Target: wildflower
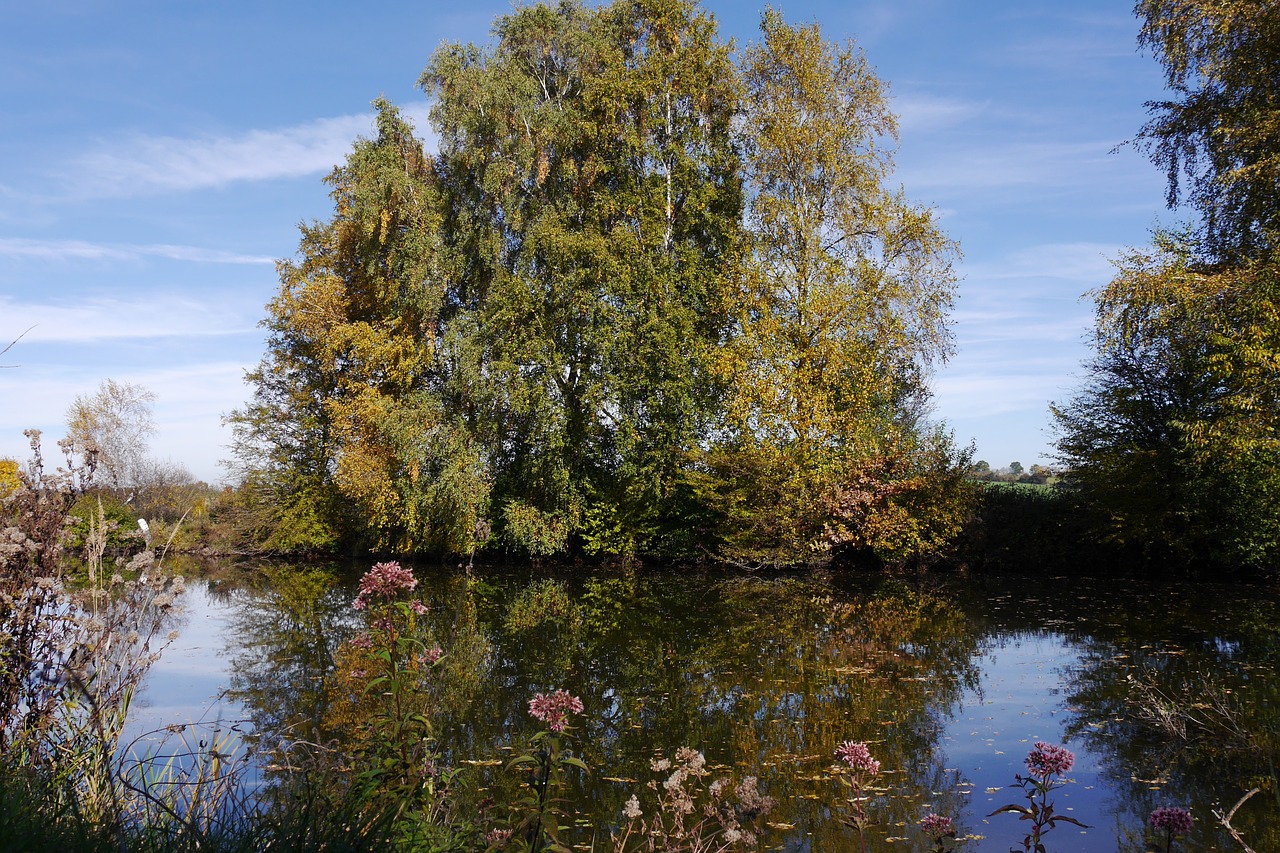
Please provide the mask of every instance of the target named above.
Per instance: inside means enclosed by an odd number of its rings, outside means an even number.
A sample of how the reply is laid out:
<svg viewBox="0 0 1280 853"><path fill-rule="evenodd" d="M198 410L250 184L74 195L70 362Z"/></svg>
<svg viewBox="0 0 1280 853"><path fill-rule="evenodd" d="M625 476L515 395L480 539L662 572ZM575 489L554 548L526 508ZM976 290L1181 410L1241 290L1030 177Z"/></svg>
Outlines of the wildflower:
<svg viewBox="0 0 1280 853"><path fill-rule="evenodd" d="M685 765L689 772L695 775L700 775L706 763L705 756L700 752L690 747L683 746L677 749L676 756L677 761Z"/></svg>
<svg viewBox="0 0 1280 853"><path fill-rule="evenodd" d="M1051 775L1062 775L1070 771L1074 763L1074 755L1068 750L1060 746L1051 745L1044 742L1036 742L1033 749L1026 758L1026 765L1030 773L1037 778L1046 779Z"/></svg>
<svg viewBox="0 0 1280 853"><path fill-rule="evenodd" d="M432 665L439 661L443 654L443 649L438 646L424 652L419 656L420 662L428 665Z"/></svg>
<svg viewBox="0 0 1280 853"><path fill-rule="evenodd" d="M639 804L638 797L633 794L626 803L623 809L623 816L628 820L634 820L640 818L643 814Z"/></svg>
<svg viewBox="0 0 1280 853"><path fill-rule="evenodd" d="M740 830L730 827L724 831L723 836L724 841L730 844L736 843L742 839L742 834Z"/></svg>
<svg viewBox="0 0 1280 853"><path fill-rule="evenodd" d="M410 607L416 615L423 615L427 613L427 608L421 600L416 599L410 602Z"/></svg>
<svg viewBox="0 0 1280 853"><path fill-rule="evenodd" d="M1162 807L1156 809L1150 814L1149 823L1153 829L1162 829L1171 834L1188 834L1193 828L1193 818L1188 810L1177 807Z"/></svg>
<svg viewBox="0 0 1280 853"><path fill-rule="evenodd" d="M350 646L357 649L367 650L371 650L374 644L372 636L367 632L361 632L352 638L349 642Z"/></svg>
<svg viewBox="0 0 1280 853"><path fill-rule="evenodd" d="M582 713L583 705L580 699L563 690L558 690L551 694L538 693L529 703L529 713L535 718L546 723L552 731L562 732L568 727L568 715Z"/></svg>
<svg viewBox="0 0 1280 853"><path fill-rule="evenodd" d="M651 769L656 772L664 772L672 767L670 760L666 758L659 759L651 759Z"/></svg>
<svg viewBox="0 0 1280 853"><path fill-rule="evenodd" d="M503 847L512 834L512 830L506 829L491 829L484 837L485 843L491 847L498 848Z"/></svg>
<svg viewBox="0 0 1280 853"><path fill-rule="evenodd" d="M389 602L402 592L412 591L417 586L417 581L410 570L402 568L397 561L376 564L361 578L359 592L353 607L358 610L364 609L373 597Z"/></svg>
<svg viewBox="0 0 1280 853"><path fill-rule="evenodd" d="M936 839L955 834L952 818L931 813L920 821L920 828L926 834Z"/></svg>
<svg viewBox="0 0 1280 853"><path fill-rule="evenodd" d="M879 772L880 762L872 757L866 744L861 742L845 741L835 752L836 757L844 762L853 769L875 775Z"/></svg>
<svg viewBox="0 0 1280 853"><path fill-rule="evenodd" d="M738 799L738 810L742 816L751 817L766 815L770 812L775 804L775 800L769 796L763 795L759 792L757 776L748 776L734 789Z"/></svg>

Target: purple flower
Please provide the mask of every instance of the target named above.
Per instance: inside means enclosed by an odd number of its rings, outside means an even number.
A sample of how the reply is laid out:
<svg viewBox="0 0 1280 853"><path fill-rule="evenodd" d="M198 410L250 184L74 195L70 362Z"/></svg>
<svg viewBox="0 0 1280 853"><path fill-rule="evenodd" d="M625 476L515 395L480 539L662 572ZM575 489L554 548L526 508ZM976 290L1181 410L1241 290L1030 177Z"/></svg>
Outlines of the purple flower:
<svg viewBox="0 0 1280 853"><path fill-rule="evenodd" d="M861 742L845 741L835 752L836 757L847 764L851 768L865 772L871 775L878 774L880 767L880 762L872 757L866 744Z"/></svg>
<svg viewBox="0 0 1280 853"><path fill-rule="evenodd" d="M1063 747L1048 744L1044 742L1036 742L1033 749L1026 758L1026 765L1031 775L1041 779L1046 779L1052 775L1061 775L1071 770L1074 763L1074 754Z"/></svg>
<svg viewBox="0 0 1280 853"><path fill-rule="evenodd" d="M420 655L420 661L426 664L432 665L439 661L443 655L443 651L438 645Z"/></svg>
<svg viewBox="0 0 1280 853"><path fill-rule="evenodd" d="M955 835L952 818L931 813L920 821L920 826L923 832L931 837L938 838Z"/></svg>
<svg viewBox="0 0 1280 853"><path fill-rule="evenodd" d="M1177 807L1162 807L1154 810L1151 814L1149 820L1150 826L1154 829L1163 829L1171 834L1188 834L1193 828L1193 818L1188 810Z"/></svg>
<svg viewBox="0 0 1280 853"><path fill-rule="evenodd" d="M563 690L558 690L550 694L538 693L529 703L529 712L535 718L546 723L552 731L562 732L568 727L568 715L582 713L583 705L580 699Z"/></svg>
<svg viewBox="0 0 1280 853"><path fill-rule="evenodd" d="M410 570L402 568L397 561L376 564L361 578L359 593L353 605L354 609L362 610L369 604L371 599L380 599L385 602L393 600L402 592L412 591L417 586L417 581Z"/></svg>

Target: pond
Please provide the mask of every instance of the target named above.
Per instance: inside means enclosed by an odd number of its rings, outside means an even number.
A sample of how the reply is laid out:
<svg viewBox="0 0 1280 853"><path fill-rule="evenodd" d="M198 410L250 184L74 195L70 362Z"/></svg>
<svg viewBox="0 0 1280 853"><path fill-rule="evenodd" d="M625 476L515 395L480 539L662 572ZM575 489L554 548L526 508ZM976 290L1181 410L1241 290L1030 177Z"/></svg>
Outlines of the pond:
<svg viewBox="0 0 1280 853"><path fill-rule="evenodd" d="M771 577L655 572L549 577L536 570L476 570L475 574L418 568L430 632L446 653L431 695L433 721L445 763L464 768L471 796L502 798L513 783L501 766L538 727L526 711L534 694L564 688L584 702L577 732L590 773L574 796L581 817L574 839L588 849L594 833L608 833L631 795L650 803L651 762L687 745L701 751L717 776L758 776L760 790L777 802L761 824L762 848L801 851L857 850L846 793L830 773L834 752L844 741L865 741L882 768L866 791L868 850L927 850L918 822L930 812L951 816L967 842L957 849L985 853L1020 848L1027 824L996 809L1026 800L1013 783L1036 741L1066 745L1076 756L1066 784L1051 795L1057 810L1088 827L1061 823L1045 837L1049 850L1101 853L1151 850L1143 828L1151 810L1163 806L1189 807L1197 822L1180 850L1239 850L1214 818L1262 780L1272 779L1280 734L1280 594L1268 587L1103 580L864 576L821 573ZM236 721L241 731L311 738L343 719L325 696L335 654L361 627L361 614L351 608L355 577L324 569L277 566L190 582L179 637L153 670L135 708L134 733L189 719ZM1242 806L1232 822L1255 850L1280 849L1277 792L1268 788Z"/></svg>

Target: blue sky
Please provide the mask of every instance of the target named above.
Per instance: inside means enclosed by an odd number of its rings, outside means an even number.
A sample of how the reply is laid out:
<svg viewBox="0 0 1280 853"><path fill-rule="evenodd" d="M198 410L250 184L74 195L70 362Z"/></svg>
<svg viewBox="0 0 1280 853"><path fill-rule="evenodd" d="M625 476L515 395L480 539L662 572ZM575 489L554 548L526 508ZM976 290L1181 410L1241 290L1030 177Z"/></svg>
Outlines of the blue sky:
<svg viewBox="0 0 1280 853"><path fill-rule="evenodd" d="M203 480L220 481L229 436L220 419L248 398L241 377L263 355L263 307L277 289L274 261L296 251L298 222L327 218L331 208L321 179L372 126L370 102L382 94L401 106L427 136L427 102L415 83L430 54L443 41L486 42L493 19L512 8L508 2L354 4L333 2L61 0L56 3L8 4L0 45L0 346L34 326L0 361L0 399L0 455L27 459L24 428L44 429L47 453L63 432L66 407L108 378L141 384L157 394L154 455L180 461ZM1133 137L1145 118L1143 103L1163 94L1159 64L1136 50L1137 23L1127 2L992 0L878 0L874 2L775 2L788 21L820 23L828 39L854 38L892 89L902 128L896 177L912 200L935 207L964 252L954 324L958 354L934 377L935 414L992 466L1049 461L1049 403L1068 398L1080 372L1092 307L1082 296L1110 278L1110 259L1177 217L1163 209L1164 178L1137 150L1116 147ZM762 3L706 0L725 34L742 43L755 39Z"/></svg>

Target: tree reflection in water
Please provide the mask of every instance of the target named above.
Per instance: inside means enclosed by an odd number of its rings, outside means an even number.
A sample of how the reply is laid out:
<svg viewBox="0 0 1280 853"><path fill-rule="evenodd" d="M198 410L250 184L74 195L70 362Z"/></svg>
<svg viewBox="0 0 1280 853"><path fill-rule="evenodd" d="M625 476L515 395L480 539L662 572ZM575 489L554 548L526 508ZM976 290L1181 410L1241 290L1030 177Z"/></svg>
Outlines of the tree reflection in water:
<svg viewBox="0 0 1280 853"><path fill-rule="evenodd" d="M930 811L961 815L956 773L945 769L937 738L950 709L977 676L972 664L978 641L963 613L944 597L894 582L864 594L843 594L820 580L759 580L657 574L595 577L558 584L561 601L545 581L532 594L527 579L500 574L474 579L452 574L420 572L431 634L445 648L448 675L426 697L443 756L454 765L474 760L475 796L501 795L502 775L482 765L527 730L526 700L536 692L563 688L584 699L587 761L597 771L581 795L580 809L599 827L616 823L626 801L649 777L649 759L687 744L701 750L714 762L759 777L761 788L780 802L769 818L789 847L838 850L852 839L836 819L843 794L829 771L837 745L849 739L869 742L886 769L871 792L869 837L917 837L916 822ZM274 570L266 584L234 593L237 611L230 651L235 696L249 709L258 731L324 742L341 738L346 719L331 705L334 652L359 628L349 589L324 570ZM534 609L553 618L530 618L529 595L536 595Z"/></svg>
<svg viewBox="0 0 1280 853"><path fill-rule="evenodd" d="M1115 813L1083 839L1095 850L1142 851L1146 817L1157 806L1190 806L1197 825L1185 849L1233 849L1210 815L1212 807L1229 808L1254 782L1275 778L1280 620L1273 591L1125 583L988 579L892 580L815 576L769 578L663 573L621 574L531 583L529 572L458 573L418 570L431 636L445 649L448 675L424 695L445 763L466 768L467 797L501 799L513 783L494 765L530 732L526 703L537 692L565 689L585 702L582 733L593 772L576 796L585 824L575 830L583 843L617 825L627 800L650 780L649 759L692 745L735 778L758 775L761 792L777 799L764 844L791 850L850 850L857 837L839 821L845 805L832 768L836 748L845 741L866 742L883 767L868 791L868 850L928 849L918 822L931 812L955 818L957 831L989 836L960 848L975 853L1009 849L1018 827L984 824L962 757L972 745L951 740L962 705L982 705L983 663L1010 638L1041 638L1069 661L1052 679L1063 691L1040 702L1044 721L1063 714L1071 748L1102 769L1098 791L1067 790L1098 814ZM325 702L336 648L359 628L351 587L327 571L287 568L233 594L238 616L228 646L233 685L260 732L342 739L341 720ZM1274 786L1242 807L1234 822L1256 850L1280 849ZM1020 756L1026 745L1010 741L988 748Z"/></svg>

